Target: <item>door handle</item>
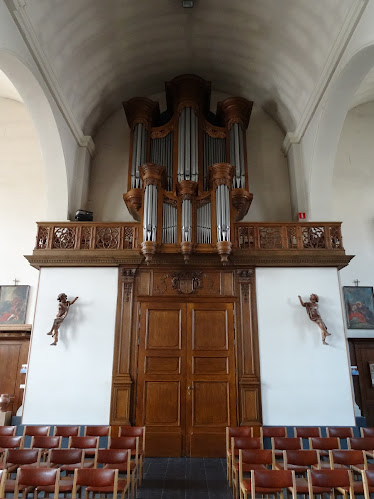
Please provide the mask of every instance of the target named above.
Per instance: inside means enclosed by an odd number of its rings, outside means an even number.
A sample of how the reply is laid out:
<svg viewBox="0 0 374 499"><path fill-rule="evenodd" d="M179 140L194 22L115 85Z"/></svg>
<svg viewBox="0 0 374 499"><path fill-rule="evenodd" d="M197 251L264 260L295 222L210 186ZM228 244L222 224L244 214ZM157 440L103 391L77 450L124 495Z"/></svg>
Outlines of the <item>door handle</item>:
<svg viewBox="0 0 374 499"><path fill-rule="evenodd" d="M188 388L187 386L188 390L193 390L194 388L194 386L188 386Z"/></svg>

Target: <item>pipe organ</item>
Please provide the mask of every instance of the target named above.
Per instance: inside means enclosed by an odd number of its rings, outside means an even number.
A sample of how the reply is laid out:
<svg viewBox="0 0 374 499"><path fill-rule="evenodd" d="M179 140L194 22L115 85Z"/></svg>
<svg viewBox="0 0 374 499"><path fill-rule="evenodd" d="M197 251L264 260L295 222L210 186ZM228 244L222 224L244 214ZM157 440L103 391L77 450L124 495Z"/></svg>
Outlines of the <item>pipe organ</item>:
<svg viewBox="0 0 374 499"><path fill-rule="evenodd" d="M137 97L123 103L131 133L128 184L131 188L124 195L124 201L135 220L142 222L143 232L142 251L148 263L156 252L181 252L186 263L194 252L217 252L225 264L231 252L232 222L241 220L248 211L253 197L248 188L246 134L253 103L241 97L232 97L218 103L216 114L210 111L210 83L195 75L181 75L166 83L167 110L160 112L159 104L147 98Z"/></svg>

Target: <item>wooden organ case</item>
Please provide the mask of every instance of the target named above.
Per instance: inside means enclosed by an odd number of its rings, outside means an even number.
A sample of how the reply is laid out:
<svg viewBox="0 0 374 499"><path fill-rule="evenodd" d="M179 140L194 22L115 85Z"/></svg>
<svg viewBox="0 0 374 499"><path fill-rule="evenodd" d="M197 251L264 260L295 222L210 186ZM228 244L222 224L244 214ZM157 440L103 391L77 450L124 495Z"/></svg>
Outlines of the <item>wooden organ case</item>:
<svg viewBox="0 0 374 499"><path fill-rule="evenodd" d="M260 381L254 274L253 268L237 262L232 251L232 224L245 216L253 199L248 187L246 137L252 103L238 96L219 103L216 114L210 113L210 83L195 75L182 75L166 83L167 110L161 114L158 103L146 98L136 97L123 104L131 131L128 186L124 201L135 220L142 224L139 231L143 261L137 265L124 265L120 267L117 323L112 394L111 423L145 425L147 429L147 456L225 456L225 427L229 425L259 425L261 421Z"/></svg>

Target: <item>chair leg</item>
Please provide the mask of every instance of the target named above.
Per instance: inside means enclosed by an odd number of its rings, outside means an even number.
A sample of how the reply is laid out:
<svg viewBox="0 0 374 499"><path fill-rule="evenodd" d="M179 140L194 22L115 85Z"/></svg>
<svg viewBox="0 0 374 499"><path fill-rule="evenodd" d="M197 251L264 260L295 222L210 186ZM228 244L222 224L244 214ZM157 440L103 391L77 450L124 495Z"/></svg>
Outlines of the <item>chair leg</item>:
<svg viewBox="0 0 374 499"><path fill-rule="evenodd" d="M227 478L229 482L230 487L231 485L232 478L231 461L231 457L229 456L228 455L226 459L227 461Z"/></svg>

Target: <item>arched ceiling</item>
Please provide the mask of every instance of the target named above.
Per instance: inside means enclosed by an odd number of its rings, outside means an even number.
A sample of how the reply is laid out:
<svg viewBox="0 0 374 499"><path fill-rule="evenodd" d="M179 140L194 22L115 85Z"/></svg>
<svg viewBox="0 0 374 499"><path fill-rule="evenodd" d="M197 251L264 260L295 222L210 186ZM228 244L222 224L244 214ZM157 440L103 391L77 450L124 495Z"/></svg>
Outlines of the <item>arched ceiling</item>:
<svg viewBox="0 0 374 499"><path fill-rule="evenodd" d="M350 106L351 109L358 106L369 102L374 101L374 68L366 75L366 76L361 83L354 96L352 102ZM374 60L373 62L373 67L374 65Z"/></svg>
<svg viewBox="0 0 374 499"><path fill-rule="evenodd" d="M164 82L181 73L195 73L212 81L212 87L230 94L243 96L264 107L281 125L286 131L293 131L307 106L355 0L196 0L194 9L182 9L180 0L23 0L26 11L44 53L51 66L62 91L84 133L92 134L108 115L125 100L137 95L148 95L162 91Z"/></svg>
<svg viewBox="0 0 374 499"><path fill-rule="evenodd" d="M21 97L16 89L12 83L6 75L0 70L0 97L15 100L19 102L23 102Z"/></svg>

